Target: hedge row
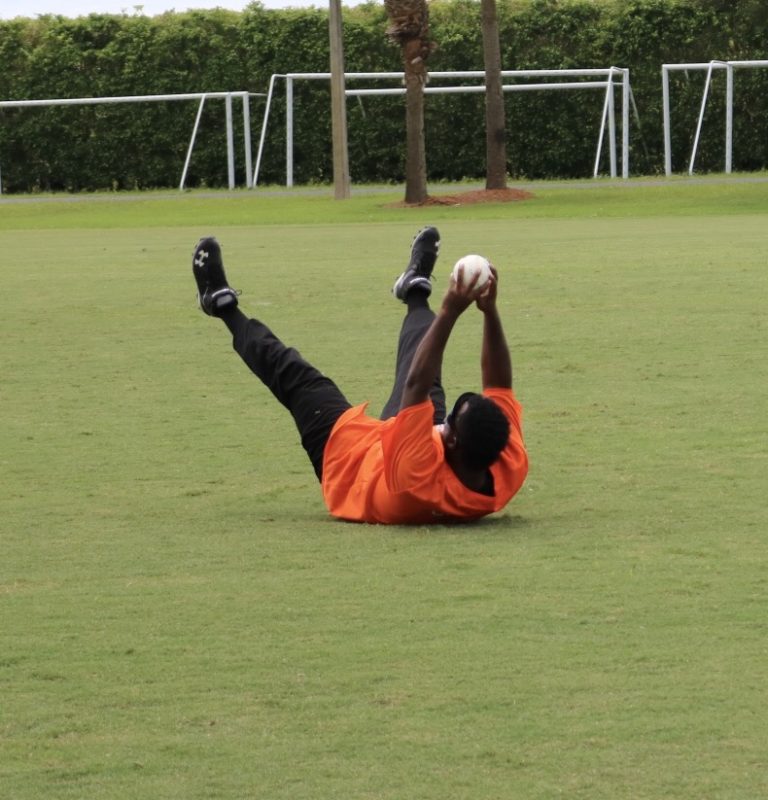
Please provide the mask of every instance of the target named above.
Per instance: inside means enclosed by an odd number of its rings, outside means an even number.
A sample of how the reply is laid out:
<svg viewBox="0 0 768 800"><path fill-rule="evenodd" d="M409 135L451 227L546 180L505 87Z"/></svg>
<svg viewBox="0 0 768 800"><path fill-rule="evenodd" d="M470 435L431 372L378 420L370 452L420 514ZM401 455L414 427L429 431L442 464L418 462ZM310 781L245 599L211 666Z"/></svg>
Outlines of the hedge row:
<svg viewBox="0 0 768 800"><path fill-rule="evenodd" d="M318 9L267 10L255 2L242 13L220 10L169 13L157 17L97 15L75 19L53 16L0 22L0 98L8 100L243 90L265 94L272 74L329 70L327 10ZM756 0L497 0L504 69L628 67L641 124L631 123L631 170L634 175L663 172L661 65L666 62L768 59L768 3ZM196 102L0 110L0 173L5 191L172 187L178 184L197 110ZM515 178L580 177L591 175L604 96L602 92L507 92L509 174ZM483 94L429 95L425 104L429 180L475 178L485 175ZM350 168L354 182L403 181L404 104L401 95L348 100ZM327 182L332 179L329 87L325 81L302 81L295 83L295 182ZM478 0L435 0L431 4L431 30L438 47L430 62L431 71L483 69ZM736 72L734 167L743 171L768 167L768 71L759 69ZM343 33L347 72L400 71L400 53L385 39L386 17L383 4L372 2L344 10ZM224 103L212 100L206 104L188 177L189 186L226 186ZM682 170L691 147L704 81L703 72L672 76L673 168ZM721 72L713 82L697 164L701 171L723 169L725 81ZM261 166L260 183L282 183L285 179L285 102L283 84L278 82ZM265 99L251 99L252 141L258 143ZM242 180L241 106L235 104L236 155Z"/></svg>

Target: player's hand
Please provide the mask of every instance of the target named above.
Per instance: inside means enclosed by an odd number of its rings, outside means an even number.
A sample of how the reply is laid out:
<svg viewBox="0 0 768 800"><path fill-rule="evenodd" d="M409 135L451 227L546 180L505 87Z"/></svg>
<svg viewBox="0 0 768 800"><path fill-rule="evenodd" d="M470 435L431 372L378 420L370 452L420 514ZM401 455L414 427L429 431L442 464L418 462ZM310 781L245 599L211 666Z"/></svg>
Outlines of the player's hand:
<svg viewBox="0 0 768 800"><path fill-rule="evenodd" d="M479 275L475 275L470 282L465 284L463 280L463 266L459 270L458 282L452 275L448 289L443 300L443 310L456 316L462 314L473 302L477 301L480 296L486 287L480 289L476 286Z"/></svg>
<svg viewBox="0 0 768 800"><path fill-rule="evenodd" d="M481 312L486 313L494 310L496 306L497 294L498 274L496 269L490 264L491 273L491 277L483 288L476 300L477 307Z"/></svg>

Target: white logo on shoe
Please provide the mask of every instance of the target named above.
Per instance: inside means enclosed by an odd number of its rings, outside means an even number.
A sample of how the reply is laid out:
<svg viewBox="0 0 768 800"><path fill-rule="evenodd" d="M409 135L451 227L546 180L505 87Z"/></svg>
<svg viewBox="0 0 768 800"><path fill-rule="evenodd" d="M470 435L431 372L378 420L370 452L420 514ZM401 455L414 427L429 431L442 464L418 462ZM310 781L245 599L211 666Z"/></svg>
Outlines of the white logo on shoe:
<svg viewBox="0 0 768 800"><path fill-rule="evenodd" d="M209 252L201 250L198 255L194 262L196 266L203 268L205 261L209 257Z"/></svg>

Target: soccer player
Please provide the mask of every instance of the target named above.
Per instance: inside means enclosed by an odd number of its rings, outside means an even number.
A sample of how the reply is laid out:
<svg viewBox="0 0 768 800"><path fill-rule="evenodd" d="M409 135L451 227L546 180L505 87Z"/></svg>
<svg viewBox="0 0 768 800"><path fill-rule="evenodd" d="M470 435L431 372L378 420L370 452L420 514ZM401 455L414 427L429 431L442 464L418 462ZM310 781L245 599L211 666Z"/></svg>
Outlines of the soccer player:
<svg viewBox="0 0 768 800"><path fill-rule="evenodd" d="M435 227L421 229L412 243L410 261L391 292L408 307L399 335L394 387L379 420L366 413L367 404L352 406L335 383L302 358L296 350L283 344L263 322L249 318L238 308L238 293L228 285L219 244L214 237L199 240L192 257L200 308L210 316L220 318L232 334L234 350L292 415L322 488L325 503L333 516L346 520L371 523L419 524L476 519L502 509L522 486L527 473L528 461L521 430L521 407L513 394L511 358L497 307L497 271L492 268L492 277L483 288L453 278L436 314L430 309L431 277L441 241ZM450 335L459 316L474 303L484 317L481 356L482 393L461 393L447 417L441 378L442 359Z"/></svg>

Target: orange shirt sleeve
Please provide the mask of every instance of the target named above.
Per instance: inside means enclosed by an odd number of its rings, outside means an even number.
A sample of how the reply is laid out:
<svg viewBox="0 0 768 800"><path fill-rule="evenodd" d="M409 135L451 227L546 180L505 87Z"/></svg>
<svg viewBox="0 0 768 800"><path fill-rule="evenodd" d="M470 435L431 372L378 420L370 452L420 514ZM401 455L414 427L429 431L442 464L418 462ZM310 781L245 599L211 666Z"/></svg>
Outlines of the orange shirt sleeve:
<svg viewBox="0 0 768 800"><path fill-rule="evenodd" d="M498 460L490 467L494 477L496 497L498 508L502 508L521 487L527 475L528 469L528 457L524 442L521 422L522 408L511 389L485 389L483 395L493 400L500 407L510 423L510 432L508 441Z"/></svg>

